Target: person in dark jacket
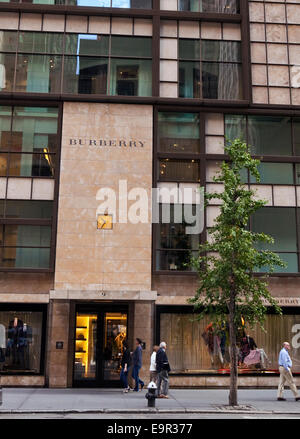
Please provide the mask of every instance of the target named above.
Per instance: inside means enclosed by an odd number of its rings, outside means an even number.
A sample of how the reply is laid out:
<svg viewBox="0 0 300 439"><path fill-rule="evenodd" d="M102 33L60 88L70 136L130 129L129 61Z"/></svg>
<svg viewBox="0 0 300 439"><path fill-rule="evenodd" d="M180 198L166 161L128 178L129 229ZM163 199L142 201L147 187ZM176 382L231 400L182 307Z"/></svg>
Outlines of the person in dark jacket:
<svg viewBox="0 0 300 439"><path fill-rule="evenodd" d="M156 369L158 374L157 383L157 388L158 398L168 398L168 396L169 380L168 375L170 371L170 367L166 351L167 346L165 342L161 342L159 350L157 351L156 358ZM162 390L161 392L161 388L162 386Z"/></svg>
<svg viewBox="0 0 300 439"><path fill-rule="evenodd" d="M125 340L123 343L123 354L121 362L121 367L122 367L121 371L120 376L121 383L123 387L123 392L127 394L130 389L128 383L128 374L131 364L131 355L129 350L127 341Z"/></svg>
<svg viewBox="0 0 300 439"><path fill-rule="evenodd" d="M142 340L138 338L136 340L136 348L134 352L133 353L133 365L132 376L135 381L135 386L134 391L139 391L139 383L141 386L141 390L142 390L144 386L144 382L139 378L139 372L142 366Z"/></svg>

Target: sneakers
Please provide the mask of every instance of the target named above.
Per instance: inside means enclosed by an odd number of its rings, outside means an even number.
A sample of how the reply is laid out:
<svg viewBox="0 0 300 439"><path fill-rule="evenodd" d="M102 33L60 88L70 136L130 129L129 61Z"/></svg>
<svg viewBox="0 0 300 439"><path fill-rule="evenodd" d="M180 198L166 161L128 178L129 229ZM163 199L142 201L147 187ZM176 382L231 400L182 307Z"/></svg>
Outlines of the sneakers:
<svg viewBox="0 0 300 439"><path fill-rule="evenodd" d="M295 397L295 401L299 401L300 399L300 397Z"/></svg>
<svg viewBox="0 0 300 439"><path fill-rule="evenodd" d="M128 389L127 388L123 390L123 393L128 393Z"/></svg>
<svg viewBox="0 0 300 439"><path fill-rule="evenodd" d="M284 398L278 397L277 400L280 401L286 401L286 399ZM299 399L300 399L300 398L299 397Z"/></svg>
<svg viewBox="0 0 300 439"><path fill-rule="evenodd" d="M142 391L144 387L144 383L142 384L141 385L141 391Z"/></svg>

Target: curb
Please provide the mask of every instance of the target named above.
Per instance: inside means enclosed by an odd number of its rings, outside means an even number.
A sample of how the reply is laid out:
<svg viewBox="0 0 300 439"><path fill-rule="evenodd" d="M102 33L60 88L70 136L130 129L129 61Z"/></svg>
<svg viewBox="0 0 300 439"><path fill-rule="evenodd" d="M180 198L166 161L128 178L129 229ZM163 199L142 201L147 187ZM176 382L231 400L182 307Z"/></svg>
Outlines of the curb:
<svg viewBox="0 0 300 439"><path fill-rule="evenodd" d="M0 410L0 415L5 414L190 414L233 414L256 415L300 415L300 412L269 411L255 410L230 410L222 409L224 410L196 409L159 409L155 408L155 409L94 409L70 409L56 410L28 409L30 410L14 409Z"/></svg>

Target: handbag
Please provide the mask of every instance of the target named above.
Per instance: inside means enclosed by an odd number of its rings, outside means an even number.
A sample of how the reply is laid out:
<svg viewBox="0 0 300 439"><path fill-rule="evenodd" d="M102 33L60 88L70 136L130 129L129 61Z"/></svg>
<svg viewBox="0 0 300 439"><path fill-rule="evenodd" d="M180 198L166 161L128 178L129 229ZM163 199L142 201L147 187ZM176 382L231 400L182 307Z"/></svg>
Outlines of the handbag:
<svg viewBox="0 0 300 439"><path fill-rule="evenodd" d="M257 350L250 350L250 353L244 358L244 362L246 365L250 365L260 363L261 359L260 358L260 351L256 349Z"/></svg>

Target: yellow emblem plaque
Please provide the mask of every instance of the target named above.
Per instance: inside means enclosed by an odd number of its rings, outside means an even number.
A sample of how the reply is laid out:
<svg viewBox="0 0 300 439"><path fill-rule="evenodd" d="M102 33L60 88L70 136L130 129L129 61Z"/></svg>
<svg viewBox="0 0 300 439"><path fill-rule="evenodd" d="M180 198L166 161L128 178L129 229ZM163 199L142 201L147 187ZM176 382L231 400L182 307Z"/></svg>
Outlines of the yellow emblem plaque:
<svg viewBox="0 0 300 439"><path fill-rule="evenodd" d="M105 214L103 215L98 215L97 224L97 229L100 229L111 230L113 226L113 220L112 215Z"/></svg>

